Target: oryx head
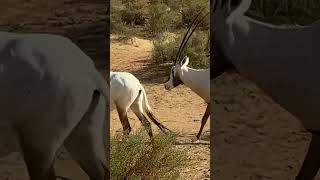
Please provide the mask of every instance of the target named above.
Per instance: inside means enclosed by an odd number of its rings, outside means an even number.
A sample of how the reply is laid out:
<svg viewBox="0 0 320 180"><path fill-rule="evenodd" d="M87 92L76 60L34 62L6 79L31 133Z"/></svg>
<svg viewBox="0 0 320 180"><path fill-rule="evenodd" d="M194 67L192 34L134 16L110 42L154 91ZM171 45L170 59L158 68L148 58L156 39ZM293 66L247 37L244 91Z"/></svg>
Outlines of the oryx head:
<svg viewBox="0 0 320 180"><path fill-rule="evenodd" d="M186 69L189 62L189 57L185 56L181 61L181 56L186 44L197 27L202 21L209 13L206 13L200 20L196 21L203 11L203 8L197 15L189 27L181 43L175 59L174 64L171 69L170 74L170 75L167 82L165 84L165 89L170 90L182 84L183 84L183 82L181 76L183 76L183 70ZM194 26L192 30L192 28L193 24Z"/></svg>
<svg viewBox="0 0 320 180"><path fill-rule="evenodd" d="M236 20L240 20L239 17L243 17L245 12L249 9L252 0L212 0L211 7L212 18L211 25L211 35L212 39L211 44L211 50L213 53L213 61L210 65L212 70L211 78L215 78L222 74L225 71L230 68L234 68L227 52L227 50L234 46L235 35L232 30L234 21ZM246 24L243 21L242 26L238 27L244 32L248 31Z"/></svg>
<svg viewBox="0 0 320 180"><path fill-rule="evenodd" d="M180 62L179 62L171 68L170 75L168 80L165 84L165 89L170 90L182 84L183 84L183 82L180 77L181 77L183 69L187 68L187 66L189 62L189 57L185 56L183 60Z"/></svg>

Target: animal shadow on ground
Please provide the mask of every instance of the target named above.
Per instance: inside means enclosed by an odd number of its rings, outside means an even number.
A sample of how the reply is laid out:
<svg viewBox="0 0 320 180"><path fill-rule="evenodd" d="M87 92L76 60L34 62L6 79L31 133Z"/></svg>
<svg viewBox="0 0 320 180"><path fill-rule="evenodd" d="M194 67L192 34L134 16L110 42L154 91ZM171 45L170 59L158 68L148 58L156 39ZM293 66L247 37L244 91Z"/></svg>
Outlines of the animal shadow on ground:
<svg viewBox="0 0 320 180"><path fill-rule="evenodd" d="M156 64L152 59L148 58L147 59L143 58L145 59L140 59L136 61L135 62L137 66L141 66L141 68L132 70L131 73L135 75L143 84L164 84L167 80L168 79L171 66L170 64Z"/></svg>
<svg viewBox="0 0 320 180"><path fill-rule="evenodd" d="M210 145L210 131L206 131L205 133L204 131L201 137L201 139L200 141L196 141L196 134L182 135L177 135L177 142L176 140L175 145L196 145L194 146L199 145Z"/></svg>

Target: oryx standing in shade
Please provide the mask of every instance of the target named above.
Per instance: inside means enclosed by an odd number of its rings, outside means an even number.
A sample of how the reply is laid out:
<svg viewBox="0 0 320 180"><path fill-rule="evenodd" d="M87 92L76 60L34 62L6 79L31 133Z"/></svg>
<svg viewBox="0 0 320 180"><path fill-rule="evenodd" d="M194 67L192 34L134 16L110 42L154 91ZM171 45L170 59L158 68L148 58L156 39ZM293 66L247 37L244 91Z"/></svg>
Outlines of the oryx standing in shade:
<svg viewBox="0 0 320 180"><path fill-rule="evenodd" d="M319 118L320 96L320 22L318 21L308 26L302 26L285 27L272 25L255 20L244 15L251 5L251 0L243 0L239 1L231 0L212 1L211 10L213 14L212 29L211 34L213 38L212 43L213 60L212 64L214 68L212 78L216 78L228 68L235 68L238 72L254 82L284 108L297 117L308 131L312 133L312 140L306 157L298 175L295 180L311 180L315 177L320 166L320 122Z"/></svg>
<svg viewBox="0 0 320 180"><path fill-rule="evenodd" d="M169 79L165 84L165 89L170 90L182 84L186 85L188 87L197 94L207 103L207 107L205 112L202 118L201 125L200 129L196 137L199 140L203 129L210 115L210 69L194 69L187 66L189 62L189 57L185 56L183 60L181 60L181 56L186 44L190 38L196 28L208 14L205 14L196 24L196 21L202 12L202 10L195 18L189 27L181 43L178 51L176 57L173 67L171 69ZM194 28L191 27L195 24Z"/></svg>

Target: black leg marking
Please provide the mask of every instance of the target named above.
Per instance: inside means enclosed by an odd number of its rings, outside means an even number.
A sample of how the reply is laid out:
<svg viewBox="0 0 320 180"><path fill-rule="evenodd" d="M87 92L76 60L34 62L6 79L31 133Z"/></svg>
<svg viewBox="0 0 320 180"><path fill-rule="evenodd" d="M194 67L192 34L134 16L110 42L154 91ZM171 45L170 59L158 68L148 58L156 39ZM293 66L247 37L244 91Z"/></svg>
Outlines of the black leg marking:
<svg viewBox="0 0 320 180"><path fill-rule="evenodd" d="M199 140L204 127L207 121L209 116L210 116L210 102L207 106L206 110L204 114L201 122L201 126L199 131L196 137L197 137L198 141Z"/></svg>
<svg viewBox="0 0 320 180"><path fill-rule="evenodd" d="M152 121L152 122L156 124L159 129L164 133L168 133L165 131L173 132L167 128L159 122L159 120L151 113L153 112L148 111L147 114Z"/></svg>

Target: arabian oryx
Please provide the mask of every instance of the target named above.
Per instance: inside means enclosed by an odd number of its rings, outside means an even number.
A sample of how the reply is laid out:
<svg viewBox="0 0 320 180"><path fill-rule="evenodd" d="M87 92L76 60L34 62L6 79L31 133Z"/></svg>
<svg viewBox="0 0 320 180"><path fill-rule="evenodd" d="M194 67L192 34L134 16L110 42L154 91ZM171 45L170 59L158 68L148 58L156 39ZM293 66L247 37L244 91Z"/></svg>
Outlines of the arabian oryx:
<svg viewBox="0 0 320 180"><path fill-rule="evenodd" d="M0 149L0 158L11 152L21 151L31 180L55 180L54 161L60 147L64 145L74 159L88 175L91 180L104 180L110 174L107 168L106 129L106 112L109 90L103 77L96 69L91 59L86 55L74 44L68 39L60 36L47 34L21 34L0 32L0 115L0 128L6 128L11 133L9 137L19 145L8 149Z"/></svg>
<svg viewBox="0 0 320 180"><path fill-rule="evenodd" d="M213 14L212 29L211 33L213 38L211 42L213 56L213 74L212 78L216 78L228 68L234 67L238 72L254 82L259 86L277 102L284 108L297 117L308 131L312 133L312 140L307 154L296 180L310 180L314 179L320 166L320 122L319 118L320 96L320 87L319 83L320 73L320 21L316 22L308 26L290 27L277 26L257 21L244 15L250 6L252 0L244 0L240 1L230 0L221 0L212 2L211 10Z"/></svg>
<svg viewBox="0 0 320 180"><path fill-rule="evenodd" d="M128 135L131 131L131 127L129 123L127 115L129 108L131 109L141 122L149 134L150 138L153 136L150 122L147 119L144 114L146 113L148 117L152 120L152 122L156 124L162 132L166 132L166 130L171 131L162 125L159 121L153 114L149 105L146 93L143 87L140 82L135 76L130 73L126 72L114 72L110 71L110 95L112 100L115 105L125 134Z"/></svg>
<svg viewBox="0 0 320 180"><path fill-rule="evenodd" d="M179 85L183 84L190 88L194 92L200 96L207 104L206 110L202 118L201 125L200 129L197 135L197 140L199 140L203 129L210 115L210 69L194 69L187 66L189 62L189 57L185 56L183 60L181 60L181 55L186 44L190 38L196 28L208 14L204 15L196 24L197 17L198 18L202 12L202 10L195 18L189 27L181 43L178 51L176 57L173 67L171 69L170 75L168 80L165 84L165 89L170 90L178 86ZM195 23L195 26L190 33L191 28Z"/></svg>

